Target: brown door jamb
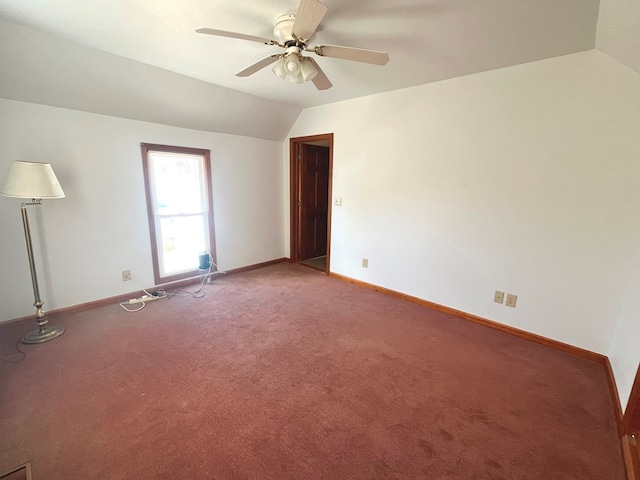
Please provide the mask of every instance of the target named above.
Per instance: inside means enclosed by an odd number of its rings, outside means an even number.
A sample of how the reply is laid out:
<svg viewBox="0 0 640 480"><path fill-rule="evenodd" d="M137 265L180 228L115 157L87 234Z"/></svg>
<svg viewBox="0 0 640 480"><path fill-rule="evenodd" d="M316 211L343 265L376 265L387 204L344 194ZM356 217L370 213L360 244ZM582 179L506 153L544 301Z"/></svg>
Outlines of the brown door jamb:
<svg viewBox="0 0 640 480"><path fill-rule="evenodd" d="M638 444L640 429L640 366L638 367L635 378L623 418L622 425L622 444L627 474L629 480L640 480L640 445Z"/></svg>

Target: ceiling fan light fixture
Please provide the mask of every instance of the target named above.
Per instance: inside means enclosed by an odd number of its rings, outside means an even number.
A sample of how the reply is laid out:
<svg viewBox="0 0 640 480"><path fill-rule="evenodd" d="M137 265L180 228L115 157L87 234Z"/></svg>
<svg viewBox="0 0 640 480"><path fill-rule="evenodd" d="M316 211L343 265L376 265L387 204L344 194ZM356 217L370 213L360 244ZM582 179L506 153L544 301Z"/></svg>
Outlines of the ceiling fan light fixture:
<svg viewBox="0 0 640 480"><path fill-rule="evenodd" d="M301 84L314 79L318 73L318 69L312 60L307 57L303 57L296 53L292 52L284 56L279 58L274 65L272 69L275 75L284 80L288 80L291 84Z"/></svg>
<svg viewBox="0 0 640 480"><path fill-rule="evenodd" d="M308 81L313 80L318 73L317 69L313 63L309 58L303 58L301 62L301 69L300 67L302 77L304 82Z"/></svg>
<svg viewBox="0 0 640 480"><path fill-rule="evenodd" d="M289 75L288 78L289 82L293 84L301 84L305 82L305 81L301 72L299 70L298 73L294 75Z"/></svg>
<svg viewBox="0 0 640 480"><path fill-rule="evenodd" d="M285 69L284 63L284 59L280 58L275 64L272 70L278 77L284 80L287 76L287 72Z"/></svg>
<svg viewBox="0 0 640 480"><path fill-rule="evenodd" d="M297 75L300 71L301 66L300 61L297 54L293 53L289 53L285 58L285 69L289 75Z"/></svg>

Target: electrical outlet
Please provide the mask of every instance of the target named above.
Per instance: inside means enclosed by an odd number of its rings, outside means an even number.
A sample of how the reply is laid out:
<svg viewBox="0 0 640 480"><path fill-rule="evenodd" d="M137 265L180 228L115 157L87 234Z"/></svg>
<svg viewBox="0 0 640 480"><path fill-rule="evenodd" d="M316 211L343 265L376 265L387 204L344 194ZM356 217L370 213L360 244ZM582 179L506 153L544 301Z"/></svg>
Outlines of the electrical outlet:
<svg viewBox="0 0 640 480"><path fill-rule="evenodd" d="M124 282L129 281L132 279L130 270L126 270L121 272L122 276L122 281Z"/></svg>
<svg viewBox="0 0 640 480"><path fill-rule="evenodd" d="M516 307L517 299L517 295L511 294L507 294L506 298L506 302L505 305L510 307L514 308Z"/></svg>
<svg viewBox="0 0 640 480"><path fill-rule="evenodd" d="M494 296L494 302L501 304L503 303L504 299L504 292L496 290Z"/></svg>
<svg viewBox="0 0 640 480"><path fill-rule="evenodd" d="M342 206L342 197L335 197L334 204L336 206Z"/></svg>
<svg viewBox="0 0 640 480"><path fill-rule="evenodd" d="M362 267L364 268L368 268L368 260L367 258L363 258L362 261Z"/></svg>

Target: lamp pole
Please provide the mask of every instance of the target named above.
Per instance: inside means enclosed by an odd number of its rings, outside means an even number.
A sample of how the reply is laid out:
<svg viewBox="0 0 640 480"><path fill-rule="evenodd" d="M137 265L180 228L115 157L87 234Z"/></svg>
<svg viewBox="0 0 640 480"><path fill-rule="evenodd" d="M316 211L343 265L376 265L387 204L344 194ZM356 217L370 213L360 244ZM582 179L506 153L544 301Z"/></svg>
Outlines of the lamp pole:
<svg viewBox="0 0 640 480"><path fill-rule="evenodd" d="M21 341L26 344L42 343L56 338L65 332L64 327L47 327L48 321L46 314L42 307L44 303L40 297L37 275L34 259L31 237L28 219L27 210L27 205L42 205L42 199L32 199L32 202L26 203L21 203L21 210L29 263L34 295L34 307L36 307L36 314L35 318L38 325L38 329L30 331L22 337Z"/></svg>

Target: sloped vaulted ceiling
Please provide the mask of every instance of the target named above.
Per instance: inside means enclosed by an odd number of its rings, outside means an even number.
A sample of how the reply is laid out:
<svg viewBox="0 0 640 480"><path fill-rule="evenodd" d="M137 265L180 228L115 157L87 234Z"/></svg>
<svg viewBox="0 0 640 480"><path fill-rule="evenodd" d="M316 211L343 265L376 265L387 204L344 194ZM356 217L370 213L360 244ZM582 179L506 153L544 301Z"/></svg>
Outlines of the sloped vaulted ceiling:
<svg viewBox="0 0 640 480"><path fill-rule="evenodd" d="M160 68L91 48L30 28L0 20L0 97L4 98L78 110L199 130L233 134L277 141L282 141L300 112L300 107L272 101L188 77Z"/></svg>
<svg viewBox="0 0 640 480"><path fill-rule="evenodd" d="M596 48L600 50L636 71L640 74L640 0L601 0L597 34Z"/></svg>
<svg viewBox="0 0 640 480"><path fill-rule="evenodd" d="M279 49L252 42L196 34L193 29L204 26L272 38L273 19L279 14L295 12L299 0L232 1L226 0L131 0L127 2L66 0L45 1L0 0L0 97L45 104L189 128L282 141L302 108L313 106L597 48L640 72L640 8L637 0L485 0L481 2L466 0L371 0L364 2L322 0L329 8L312 43L338 44L389 52L391 61L382 67L335 59L316 57L335 87L319 93L311 84L292 85L276 78L268 67L248 78L237 78L234 73Z"/></svg>

